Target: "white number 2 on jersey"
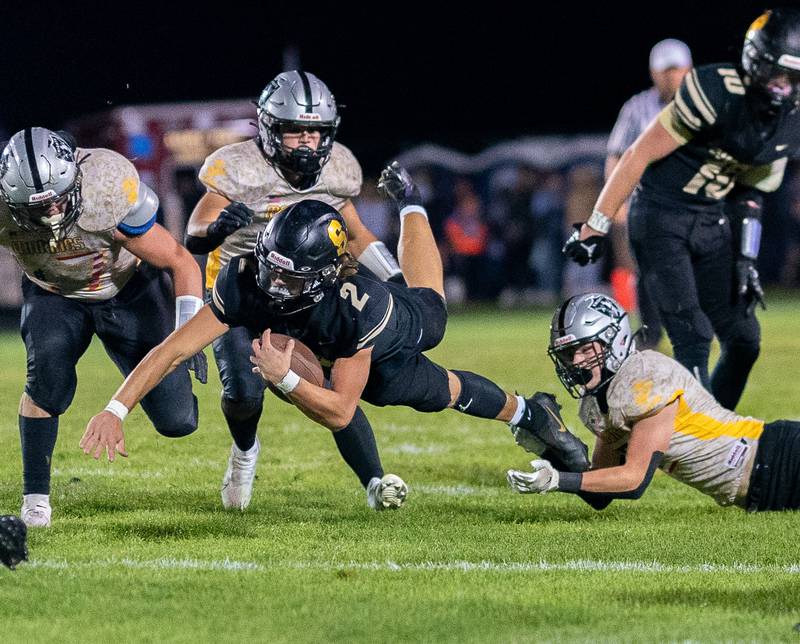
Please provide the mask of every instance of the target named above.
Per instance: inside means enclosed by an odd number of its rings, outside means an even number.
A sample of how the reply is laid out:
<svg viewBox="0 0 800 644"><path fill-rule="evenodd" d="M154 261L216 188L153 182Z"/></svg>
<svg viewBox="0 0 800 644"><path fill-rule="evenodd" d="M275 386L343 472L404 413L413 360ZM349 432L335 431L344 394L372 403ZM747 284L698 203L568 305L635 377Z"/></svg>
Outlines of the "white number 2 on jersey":
<svg viewBox="0 0 800 644"><path fill-rule="evenodd" d="M349 282L345 282L340 289L340 295L344 300L350 299L352 304L358 311L362 311L366 303L369 298L369 294L365 293L360 297L359 296L355 285Z"/></svg>

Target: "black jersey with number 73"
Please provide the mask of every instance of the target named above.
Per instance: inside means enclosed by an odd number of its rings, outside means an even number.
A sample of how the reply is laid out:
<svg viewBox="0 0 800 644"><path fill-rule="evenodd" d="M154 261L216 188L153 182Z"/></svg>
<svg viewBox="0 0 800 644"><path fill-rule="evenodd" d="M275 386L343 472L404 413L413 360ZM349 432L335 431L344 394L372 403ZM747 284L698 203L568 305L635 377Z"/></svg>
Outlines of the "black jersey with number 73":
<svg viewBox="0 0 800 644"><path fill-rule="evenodd" d="M780 186L788 158L796 156L800 147L800 109L786 109L770 115L759 109L745 95L746 90L739 72L732 64L711 64L692 69L685 77L674 99L656 118L681 146L665 158L649 165L641 180L643 193L650 196L695 207L715 207L737 184L755 188L765 192L772 192Z"/></svg>

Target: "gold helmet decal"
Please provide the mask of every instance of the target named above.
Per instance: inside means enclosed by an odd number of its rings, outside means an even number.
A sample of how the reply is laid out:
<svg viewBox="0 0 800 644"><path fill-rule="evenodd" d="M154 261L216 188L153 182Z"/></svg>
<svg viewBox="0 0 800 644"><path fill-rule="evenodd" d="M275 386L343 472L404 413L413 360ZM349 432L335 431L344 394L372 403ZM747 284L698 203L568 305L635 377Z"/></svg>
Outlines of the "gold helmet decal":
<svg viewBox="0 0 800 644"><path fill-rule="evenodd" d="M753 22L748 29L746 33L746 39L752 39L756 34L759 31L765 26L769 19L772 12L768 10L763 13L757 18Z"/></svg>
<svg viewBox="0 0 800 644"><path fill-rule="evenodd" d="M340 222L334 219L330 221L327 229L329 238L330 238L333 244L337 249L337 255L340 256L346 252L347 241L347 235Z"/></svg>

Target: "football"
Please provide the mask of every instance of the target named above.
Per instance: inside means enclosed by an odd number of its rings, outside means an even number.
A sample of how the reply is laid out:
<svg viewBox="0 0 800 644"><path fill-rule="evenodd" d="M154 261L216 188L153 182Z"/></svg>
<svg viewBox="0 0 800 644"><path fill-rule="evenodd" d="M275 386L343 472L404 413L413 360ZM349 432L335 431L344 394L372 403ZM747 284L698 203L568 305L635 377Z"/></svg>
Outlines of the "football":
<svg viewBox="0 0 800 644"><path fill-rule="evenodd" d="M324 386L325 379L322 368L318 360L312 351L303 343L296 339L292 355L291 365L291 369L303 379L308 381L318 386ZM272 345L282 351L291 337L283 334L271 333L270 337ZM271 383L267 383L267 387L278 397L286 402L290 402L283 393L276 389Z"/></svg>

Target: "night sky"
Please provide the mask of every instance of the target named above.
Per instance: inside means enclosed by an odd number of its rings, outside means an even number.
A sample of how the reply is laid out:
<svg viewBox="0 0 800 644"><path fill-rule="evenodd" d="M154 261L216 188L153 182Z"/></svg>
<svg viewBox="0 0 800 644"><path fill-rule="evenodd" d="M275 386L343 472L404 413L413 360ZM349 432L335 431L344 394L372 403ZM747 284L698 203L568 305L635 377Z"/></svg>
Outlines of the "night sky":
<svg viewBox="0 0 800 644"><path fill-rule="evenodd" d="M430 13L434 3L368 2L360 9L337 9L337 3L263 2L260 9L222 1L202 10L199 3L158 8L150 3L29 2L4 2L0 20L0 83L4 97L0 107L0 125L12 132L27 125L60 126L66 119L121 104L207 99L254 97L281 68L286 46L295 46L304 68L324 79L344 108L339 138L363 157L383 159L412 144L428 140L472 152L498 140L516 136L564 132L608 132L624 99L649 85L647 58L650 47L664 37L678 37L690 44L697 64L737 59L745 29L766 5L760 2L653 2L592 4L560 2L552 4L487 2L485 11L470 12L453 2L451 11Z"/></svg>

